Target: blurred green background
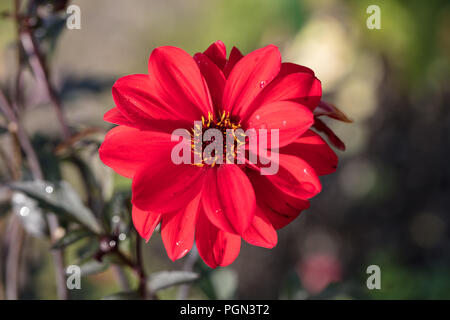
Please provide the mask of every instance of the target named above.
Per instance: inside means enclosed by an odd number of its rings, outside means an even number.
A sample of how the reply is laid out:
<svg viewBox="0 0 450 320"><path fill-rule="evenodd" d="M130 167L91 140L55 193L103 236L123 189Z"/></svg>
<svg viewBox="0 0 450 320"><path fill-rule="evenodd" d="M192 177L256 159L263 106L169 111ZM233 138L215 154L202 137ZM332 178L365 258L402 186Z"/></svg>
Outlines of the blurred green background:
<svg viewBox="0 0 450 320"><path fill-rule="evenodd" d="M91 126L109 128L101 116L114 105L110 91L113 81L127 74L146 72L149 53L157 46L174 45L194 54L220 38L230 49L236 45L244 54L267 44L275 44L281 49L283 60L311 67L322 82L325 100L335 104L354 120L354 124L328 123L348 146L345 152L337 151L340 161L337 173L323 177L323 192L312 200L310 208L291 224L279 231L279 243L272 251L244 244L236 261L227 268L210 270L199 262L196 268L204 275L192 288L189 298L290 299L450 299L450 239L449 235L450 183L450 5L449 1L273 0L195 0L185 1L131 0L73 0L81 9L81 30L64 30L52 54L52 78L62 96L69 124L79 128ZM21 299L55 299L55 287L51 259L47 241L26 237L27 263L21 266ZM58 136L58 126L48 103L38 101L34 107L27 109L24 120L28 132L38 136ZM0 83L7 86L14 71L15 30L11 20L4 18L0 20ZM71 294L80 299L97 299L119 290L112 270L83 278L82 289ZM147 271L182 269L185 258L173 264L167 257L160 237L157 233L144 247ZM131 181L115 176L102 165L95 153L91 160L98 163L98 175L113 187L128 190ZM366 7L376 3L381 9L381 30L368 30ZM368 290L366 269L370 264L381 267L381 290ZM72 167L68 166L62 171L64 177L82 194L82 187ZM160 298L176 298L177 288L161 291ZM0 12L11 10L13 1L2 0L0 4ZM0 235L6 232L6 217L0 217ZM71 261L70 251L66 260Z"/></svg>

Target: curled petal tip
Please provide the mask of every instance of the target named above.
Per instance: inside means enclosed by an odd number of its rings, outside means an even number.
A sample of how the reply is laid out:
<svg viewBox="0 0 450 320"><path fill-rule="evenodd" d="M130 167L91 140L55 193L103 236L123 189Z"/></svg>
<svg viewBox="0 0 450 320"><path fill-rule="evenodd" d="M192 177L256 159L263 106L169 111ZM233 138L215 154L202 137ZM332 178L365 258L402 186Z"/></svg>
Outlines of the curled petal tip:
<svg viewBox="0 0 450 320"><path fill-rule="evenodd" d="M322 101L321 101L318 106L314 111L314 115L317 117L322 116L327 116L342 122L351 123L353 122L353 120L347 116L344 112L339 109L333 104Z"/></svg>

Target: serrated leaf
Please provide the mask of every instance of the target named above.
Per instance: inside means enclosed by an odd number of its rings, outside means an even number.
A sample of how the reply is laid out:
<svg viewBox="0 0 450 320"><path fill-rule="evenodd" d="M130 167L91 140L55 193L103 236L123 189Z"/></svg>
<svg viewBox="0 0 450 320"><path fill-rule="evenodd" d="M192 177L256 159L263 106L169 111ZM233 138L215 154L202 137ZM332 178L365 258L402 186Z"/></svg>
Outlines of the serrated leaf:
<svg viewBox="0 0 450 320"><path fill-rule="evenodd" d="M97 234L101 232L101 228L93 213L88 208L84 206L78 195L68 183L64 181L62 181L56 186L44 181L26 181L11 184L10 187L15 190L19 191L36 200L42 208L46 209L53 212L76 220Z"/></svg>
<svg viewBox="0 0 450 320"><path fill-rule="evenodd" d="M92 233L88 231L83 229L81 229L77 230L69 231L67 234L57 241L52 245L52 249L56 249L63 248L80 240L86 237L94 235Z"/></svg>
<svg viewBox="0 0 450 320"><path fill-rule="evenodd" d="M136 291L130 291L128 292L120 292L110 295L106 296L101 300L140 300L142 299L138 292Z"/></svg>
<svg viewBox="0 0 450 320"><path fill-rule="evenodd" d="M109 265L108 263L96 261L97 260L92 260L85 263L80 266L81 272L81 276L86 276L98 273L100 273L108 269Z"/></svg>
<svg viewBox="0 0 450 320"><path fill-rule="evenodd" d="M199 276L196 272L181 271L164 271L151 274L147 285L150 292L156 292L163 289L197 280Z"/></svg>

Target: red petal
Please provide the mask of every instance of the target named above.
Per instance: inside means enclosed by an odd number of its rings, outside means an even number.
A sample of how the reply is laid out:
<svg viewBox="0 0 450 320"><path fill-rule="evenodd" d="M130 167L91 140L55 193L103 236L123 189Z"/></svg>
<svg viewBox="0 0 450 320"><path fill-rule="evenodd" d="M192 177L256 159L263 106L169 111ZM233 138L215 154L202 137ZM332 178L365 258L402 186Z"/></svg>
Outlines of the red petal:
<svg viewBox="0 0 450 320"><path fill-rule="evenodd" d="M203 187L204 176L204 170L196 166L188 164L182 164L176 165L170 160L170 153L168 157L159 157L159 159L151 157L146 165L142 167L137 171L132 184L132 203L145 210L163 213L168 213L185 207L190 201L196 197Z"/></svg>
<svg viewBox="0 0 450 320"><path fill-rule="evenodd" d="M194 59L186 52L179 48L168 46L156 48L152 53L149 60L149 75L154 79L153 84L155 95L161 100L186 117L192 120L200 120L201 116L213 111L207 86Z"/></svg>
<svg viewBox="0 0 450 320"><path fill-rule="evenodd" d="M253 221L250 227L243 233L242 238L249 243L253 245L268 248L273 248L277 243L277 235L276 231L263 211L259 206L255 211L255 216Z"/></svg>
<svg viewBox="0 0 450 320"><path fill-rule="evenodd" d="M266 176L275 186L283 192L291 196L305 200L313 197L321 191L321 184L313 168L303 160L295 156L279 154L279 168L278 173ZM271 161L275 161L273 157Z"/></svg>
<svg viewBox="0 0 450 320"><path fill-rule="evenodd" d="M226 49L225 45L222 41L218 40L208 47L208 49L204 51L204 53L219 69L223 70L224 67L227 61L226 53Z"/></svg>
<svg viewBox="0 0 450 320"><path fill-rule="evenodd" d="M112 89L113 97L117 107L121 114L132 123L134 127L145 130L161 130L161 126L165 123L161 121L176 123L169 128L185 128L192 125L193 118L201 114L200 110L180 110L179 106L172 104L159 94L155 87L155 79L151 79L148 75L137 74L123 77L116 81Z"/></svg>
<svg viewBox="0 0 450 320"><path fill-rule="evenodd" d="M333 145L340 150L345 151L346 148L344 142L338 137L336 135L323 121L316 117L315 116L315 121L313 126L317 131L322 132L326 135L328 139L331 143Z"/></svg>
<svg viewBox="0 0 450 320"><path fill-rule="evenodd" d="M156 157L161 153L169 153L174 144L171 140L170 134L148 131L141 131L137 129L125 126L118 126L109 131L99 149L99 155L102 162L113 169L117 173L126 177L131 178L135 175L136 171L146 163L150 157Z"/></svg>
<svg viewBox="0 0 450 320"><path fill-rule="evenodd" d="M313 114L309 109L304 106L294 102L286 101L276 101L262 106L255 111L243 124L244 128L267 129L268 131L267 144L268 148L272 147L271 143L271 129L279 129L279 145L273 147L276 148L284 146L292 142L312 126L314 122Z"/></svg>
<svg viewBox="0 0 450 320"><path fill-rule="evenodd" d="M147 241L150 239L154 230L159 223L161 219L161 214L154 213L141 210L134 205L132 208L132 217L133 223L140 236Z"/></svg>
<svg viewBox="0 0 450 320"><path fill-rule="evenodd" d="M240 236L220 230L211 223L205 215L205 213L200 210L196 231L196 243L199 254L206 264L212 268L216 268L218 266L226 266L232 263L236 259L239 254L241 240Z"/></svg>
<svg viewBox="0 0 450 320"><path fill-rule="evenodd" d="M185 256L187 252L191 249L194 241L195 233L195 228L200 198L200 194L192 200L186 207L178 211L164 215L162 220L161 233L162 239L168 255L171 260L174 261Z"/></svg>
<svg viewBox="0 0 450 320"><path fill-rule="evenodd" d="M315 75L313 71L309 68L304 66L293 63L285 62L286 63L282 63L280 72L278 76L283 77L289 74L294 73L307 73L313 76Z"/></svg>
<svg viewBox="0 0 450 320"><path fill-rule="evenodd" d="M133 126L133 122L131 121L122 114L117 107L114 107L104 114L103 120L118 125Z"/></svg>
<svg viewBox="0 0 450 320"><path fill-rule="evenodd" d="M261 91L267 85L274 79L280 70L281 60L280 52L276 46L270 45L254 51L244 57L235 65L228 78L224 89L223 100L223 109L229 111L234 115L239 115L244 114L246 110Z"/></svg>
<svg viewBox="0 0 450 320"><path fill-rule="evenodd" d="M276 230L285 226L291 222L300 214L302 210L309 208L309 201L292 197L284 193L276 187L265 177L256 172L249 171L248 174L254 188L258 206L264 213Z"/></svg>
<svg viewBox="0 0 450 320"><path fill-rule="evenodd" d="M252 105L242 117L244 120L252 112L260 106L266 104L278 101L283 101L290 100L301 104L307 107L312 111L318 104L321 98L322 91L321 88L321 84L319 80L313 76L307 73L294 73L281 77L279 76L267 86L255 100Z"/></svg>
<svg viewBox="0 0 450 320"><path fill-rule="evenodd" d="M236 47L233 47L230 53L229 59L228 60L223 70L225 77L228 78L228 77L236 64L237 64L237 62L241 60L244 56Z"/></svg>
<svg viewBox="0 0 450 320"><path fill-rule="evenodd" d="M338 158L336 154L320 136L309 129L308 131L292 143L280 149L280 153L294 155L304 160L315 170L318 175L324 175L332 173L336 170L338 162Z"/></svg>
<svg viewBox="0 0 450 320"><path fill-rule="evenodd" d="M202 201L205 212L210 221L219 228L225 231L238 234L242 234L249 226L253 220L255 207L255 197L253 189L249 180L243 171L237 165L227 164L216 168L208 169L207 184L203 193Z"/></svg>
<svg viewBox="0 0 450 320"><path fill-rule="evenodd" d="M278 200L279 201L284 201L284 204L291 206L289 210L285 211L278 211L274 208L270 208L267 204L261 205L261 207L264 213L267 218L276 230L280 229L291 223L293 221L300 215L303 210L308 209L310 205L309 201L298 199L285 195L285 197ZM290 200L295 202L295 206L289 203ZM289 198L289 201L285 199Z"/></svg>
<svg viewBox="0 0 450 320"><path fill-rule="evenodd" d="M333 104L322 101L321 101L317 108L314 110L314 114L316 117L323 116L327 116L337 120L340 121L348 123L352 123L353 121Z"/></svg>
<svg viewBox="0 0 450 320"><path fill-rule="evenodd" d="M214 106L221 107L222 96L226 80L221 70L218 66L211 61L206 55L201 53L197 53L194 58L198 65L200 70L206 81L209 89Z"/></svg>

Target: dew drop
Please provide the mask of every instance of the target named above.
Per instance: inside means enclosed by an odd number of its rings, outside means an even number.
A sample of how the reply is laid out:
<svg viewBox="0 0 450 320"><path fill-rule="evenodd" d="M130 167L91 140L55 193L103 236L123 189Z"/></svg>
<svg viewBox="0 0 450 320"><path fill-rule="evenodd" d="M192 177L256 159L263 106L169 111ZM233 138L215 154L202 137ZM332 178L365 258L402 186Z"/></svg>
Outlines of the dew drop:
<svg viewBox="0 0 450 320"><path fill-rule="evenodd" d="M265 84L266 86L266 81L262 80L259 85L260 85L260 88L264 88Z"/></svg>
<svg viewBox="0 0 450 320"><path fill-rule="evenodd" d="M126 238L126 234L125 233L121 233L118 237L120 241L124 241Z"/></svg>
<svg viewBox="0 0 450 320"><path fill-rule="evenodd" d="M52 186L46 186L45 188L45 192L50 194L53 193L54 189Z"/></svg>
<svg viewBox="0 0 450 320"><path fill-rule="evenodd" d="M282 123L283 126L286 126L287 122L285 119Z"/></svg>
<svg viewBox="0 0 450 320"><path fill-rule="evenodd" d="M222 212L222 210L221 209L217 209L216 208L215 213L217 213L217 214Z"/></svg>
<svg viewBox="0 0 450 320"><path fill-rule="evenodd" d="M256 115L257 116L255 117L258 121L260 119L260 115Z"/></svg>
<svg viewBox="0 0 450 320"><path fill-rule="evenodd" d="M116 215L112 217L112 222L116 224L120 222L120 216Z"/></svg>
<svg viewBox="0 0 450 320"><path fill-rule="evenodd" d="M24 206L24 207L21 208L19 212L20 215L24 217L28 216L30 212L30 209L29 208Z"/></svg>
<svg viewBox="0 0 450 320"><path fill-rule="evenodd" d="M111 240L109 243L109 246L113 248L114 247L116 246L116 241L115 240Z"/></svg>

